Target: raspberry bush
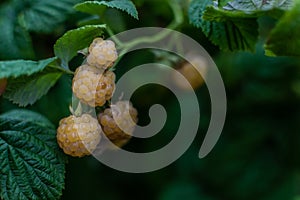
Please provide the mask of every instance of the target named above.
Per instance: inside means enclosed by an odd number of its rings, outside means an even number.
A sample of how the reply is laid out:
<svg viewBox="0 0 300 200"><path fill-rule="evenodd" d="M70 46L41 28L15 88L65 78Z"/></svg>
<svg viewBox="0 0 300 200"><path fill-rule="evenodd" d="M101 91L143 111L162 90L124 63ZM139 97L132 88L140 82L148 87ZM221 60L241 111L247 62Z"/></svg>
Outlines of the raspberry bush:
<svg viewBox="0 0 300 200"><path fill-rule="evenodd" d="M5 0L0 2L0 102L0 200L29 199L159 199L165 200L186 198L191 199L299 199L300 194L298 189L300 164L298 157L300 141L298 133L300 86L299 56L300 36L299 10L300 0L132 0L97 0L93 1L77 0ZM125 54L131 49L145 43L150 44L161 41L168 36L168 31L129 41L121 41L114 35L133 28L158 26L183 32L196 40L208 50L218 64L228 90L229 117L222 141L212 157L200 161L196 160L197 149L193 147L175 164L154 174L132 176L116 172L96 163L90 155L100 148L102 152L115 152L124 147L139 152L158 149L175 136L171 134L179 125L180 111L172 93L161 87L143 87L138 90L130 101L114 95L117 80L134 66L151 61L169 65L182 74L200 98L206 95L205 78L210 75L210 66L201 57L194 57L191 50L191 63L178 55L149 49ZM149 122L147 111L149 106L161 101L168 111L168 120L159 135L145 141L134 138L134 132L138 122L143 126ZM200 101L203 112L201 124L208 125L211 102L205 98ZM178 38L174 37L165 45L180 51L184 45ZM187 86L172 75L167 78L178 88L186 90ZM133 78L129 84L133 84L144 76ZM112 101L112 97L120 98L117 102ZM199 134L207 129L200 127Z"/></svg>

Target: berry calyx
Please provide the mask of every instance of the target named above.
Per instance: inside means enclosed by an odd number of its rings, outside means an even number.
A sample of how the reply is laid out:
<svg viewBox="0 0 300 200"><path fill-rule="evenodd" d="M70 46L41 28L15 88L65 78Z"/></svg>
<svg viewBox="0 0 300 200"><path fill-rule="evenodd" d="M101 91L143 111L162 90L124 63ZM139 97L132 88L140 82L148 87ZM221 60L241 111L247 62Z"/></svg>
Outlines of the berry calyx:
<svg viewBox="0 0 300 200"><path fill-rule="evenodd" d="M102 130L97 120L88 114L84 114L79 117L72 115L66 118L64 118L60 121L59 126L57 130L57 140L59 145L63 150L65 154L76 157L82 157L91 154L96 148L101 138L101 134Z"/></svg>
<svg viewBox="0 0 300 200"><path fill-rule="evenodd" d="M75 73L73 80L72 88L74 95L84 103L92 107L103 106L107 100L111 99L112 96L115 89L115 75L112 71L108 71L104 72L100 70L93 66L85 65L81 65L83 66L78 67Z"/></svg>
<svg viewBox="0 0 300 200"><path fill-rule="evenodd" d="M105 70L112 66L115 61L117 60L118 56L118 54L114 42L110 40L104 40L101 38L95 38L89 48L89 54L87 57L87 63L90 65L97 67L97 68Z"/></svg>
<svg viewBox="0 0 300 200"><path fill-rule="evenodd" d="M138 120L137 116L138 114L137 110L135 109L129 101L118 101L117 103L113 105L112 104L110 108L105 109L104 112L99 114L98 116L98 120L102 127L104 133L109 140L114 144L119 147L121 147L125 145L130 139L135 127Z"/></svg>

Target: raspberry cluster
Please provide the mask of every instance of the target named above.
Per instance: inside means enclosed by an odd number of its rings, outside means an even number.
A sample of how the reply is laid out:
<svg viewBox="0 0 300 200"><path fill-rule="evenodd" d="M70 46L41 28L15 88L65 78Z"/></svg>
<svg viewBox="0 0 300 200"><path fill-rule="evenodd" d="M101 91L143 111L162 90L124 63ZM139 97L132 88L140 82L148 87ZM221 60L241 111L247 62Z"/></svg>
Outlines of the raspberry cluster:
<svg viewBox="0 0 300 200"><path fill-rule="evenodd" d="M86 155L90 155L101 143L103 134L117 146L120 147L126 144L129 140L137 122L137 112L128 101L119 101L114 105L110 105L110 108L106 108L102 113L98 114L98 120L90 115L88 114L82 114L81 111L77 112L71 111L73 115L63 119L60 122L57 131L57 140L59 145L66 154L77 157L81 157ZM84 64L77 68L72 83L72 89L73 93L80 101L79 106L82 103L92 107L101 107L105 105L107 101L112 98L115 88L115 73L109 70L118 57L115 45L112 41L100 38L96 38L89 47L89 53ZM105 148L109 147L106 144Z"/></svg>
<svg viewBox="0 0 300 200"><path fill-rule="evenodd" d="M87 64L82 65L75 71L75 75L73 79L73 84L72 86L73 94L84 103L90 106L94 107L99 106L103 106L107 100L111 99L115 88L115 74L111 71L107 71L111 67L118 57L117 51L115 45L112 41L108 40L104 40L101 38L95 38L89 48L89 53L87 57Z"/></svg>

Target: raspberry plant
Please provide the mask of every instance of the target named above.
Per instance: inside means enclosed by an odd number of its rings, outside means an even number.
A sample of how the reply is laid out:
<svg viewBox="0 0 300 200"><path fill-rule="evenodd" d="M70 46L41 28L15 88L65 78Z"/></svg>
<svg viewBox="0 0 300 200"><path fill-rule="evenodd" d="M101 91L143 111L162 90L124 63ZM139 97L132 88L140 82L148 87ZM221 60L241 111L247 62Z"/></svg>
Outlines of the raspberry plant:
<svg viewBox="0 0 300 200"><path fill-rule="evenodd" d="M90 154L100 142L103 134L118 146L123 146L130 138L135 125L128 122L130 117L137 124L137 111L130 105L130 116L123 113L122 101L112 106L109 101L112 97L115 85L115 76L113 71L118 69L118 63L130 48L143 42L149 42L158 41L167 36L166 31L152 37L139 39L123 43L114 38L113 30L117 29L105 12L109 9L118 10L127 13L138 23L138 13L133 1L138 5L143 4L142 0L131 1L127 0L94 1L72 0L35 0L31 1L15 0L8 0L0 3L0 25L3 29L0 34L0 95L21 107L28 107L34 104L45 95L65 76L73 76L73 92L82 104L103 109L98 116L98 121L89 115L73 113L71 116L63 118L57 128L42 115L27 109L20 109L0 114L0 197L5 200L12 199L59 199L64 188L65 166L67 159L66 154L79 157ZM184 26L195 26L214 44L224 51L254 51L259 39L261 25L258 20L265 16L273 18L276 22L271 31L267 33L267 38L264 42L265 54L269 56L299 56L300 39L299 34L300 0L294 0L220 0L216 1L210 0L167 0L174 15L173 20L166 28L179 30ZM54 54L46 52L54 56L44 57L38 54L39 50L31 37L40 34L47 37L52 34L58 37L53 47ZM76 23L80 27L72 29L75 24L60 31L60 27L73 16L75 16ZM71 63L78 57L79 52L85 54L85 60L74 68ZM117 122L111 117L115 107L119 109L119 117ZM129 128L126 133L118 128L117 123L124 123ZM195 88L202 84L202 80L200 76ZM100 80L99 84L92 85L95 80ZM110 36L115 43L105 39ZM166 61L173 62L168 55ZM91 90L99 95L90 94ZM189 80L189 71L185 76ZM195 81L193 76L190 81ZM190 25L185 22L189 20ZM78 121L77 125L73 123Z"/></svg>

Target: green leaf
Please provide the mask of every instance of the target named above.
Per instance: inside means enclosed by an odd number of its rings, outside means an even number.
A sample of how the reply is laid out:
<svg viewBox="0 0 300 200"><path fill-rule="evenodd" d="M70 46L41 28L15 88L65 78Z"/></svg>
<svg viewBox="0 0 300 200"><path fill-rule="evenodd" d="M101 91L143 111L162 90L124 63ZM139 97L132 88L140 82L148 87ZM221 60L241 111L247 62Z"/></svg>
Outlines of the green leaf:
<svg viewBox="0 0 300 200"><path fill-rule="evenodd" d="M255 47L258 39L258 24L256 20L257 19L235 19L237 20L233 20L221 23L216 23L210 27L212 27L210 34L210 38L214 44L219 45L222 50L237 51L245 51L247 50L253 52L255 51ZM222 30L225 30L219 35L220 30L224 29Z"/></svg>
<svg viewBox="0 0 300 200"><path fill-rule="evenodd" d="M270 16L276 18L280 18L284 13L284 11L291 9L293 5L293 0L271 0L267 1L255 0L246 0L244 1L234 0L229 2L222 8L218 8L218 9L214 7L209 9L215 9L215 13L219 12L224 13L218 17L225 19L229 16L239 18L237 17L244 18L250 18L264 16ZM212 13L211 11L210 16L213 16ZM206 20L210 17L206 16Z"/></svg>
<svg viewBox="0 0 300 200"><path fill-rule="evenodd" d="M51 58L47 59L38 61L22 60L2 61L0 61L0 79L3 78L15 78L23 75L27 75L28 76L34 73L41 71L48 65L55 60L57 59L55 58Z"/></svg>
<svg viewBox="0 0 300 200"><path fill-rule="evenodd" d="M17 78L12 78L8 79L8 84L5 92L4 97L17 104L20 106L25 106L34 104L38 100L49 91L50 88L53 87L58 80L64 73L60 70L52 67L48 67L40 72L34 74L30 76L21 76Z"/></svg>
<svg viewBox="0 0 300 200"><path fill-rule="evenodd" d="M190 22L197 27L201 28L204 33L214 44L219 46L223 50L235 51L244 50L254 51L258 36L258 24L256 20L258 17L266 15L279 18L284 14L285 10L290 9L293 4L293 0L271 0L267 1L257 0L247 0L243 1L239 0L234 0L229 2L226 0L217 2L222 5L213 4L213 2L208 0L203 1L197 0L193 0L190 5L189 14ZM227 4L223 7L222 7L225 3Z"/></svg>
<svg viewBox="0 0 300 200"><path fill-rule="evenodd" d="M17 23L16 16L17 14L12 6L8 5L6 6L0 7L0 25L1 29L0 36L1 40L0 41L0 59L4 60L21 58L28 59L32 59L34 56L33 47L32 49L31 39L29 34L25 28L21 26Z"/></svg>
<svg viewBox="0 0 300 200"><path fill-rule="evenodd" d="M224 20L209 21L204 19L202 15L206 8L212 4L212 2L208 0L204 1L194 0L190 3L189 14L190 22L197 27L201 28L203 32L210 40L214 44L219 46L222 50L229 51L247 50L251 51L255 51L255 45L257 41L258 37L258 25L256 19L235 17L229 18L223 21Z"/></svg>
<svg viewBox="0 0 300 200"><path fill-rule="evenodd" d="M19 16L19 22L28 30L38 32L47 33L51 33L59 24L65 20L67 15L73 11L73 6L77 3L82 0L33 0L28 2L26 9L23 9Z"/></svg>
<svg viewBox="0 0 300 200"><path fill-rule="evenodd" d="M249 13L260 11L266 11L271 10L276 8L279 9L285 10L290 9L293 5L293 0L242 0L244 1L238 0L234 0L229 2L223 7L223 9L231 11L240 11L244 12Z"/></svg>
<svg viewBox="0 0 300 200"><path fill-rule="evenodd" d="M189 7L189 11L188 11L190 23L197 27L198 28L202 28L206 25L203 19L202 18L202 12L203 14L205 10L208 5L212 5L212 1L210 0L204 0L202 1L198 0L192 0Z"/></svg>
<svg viewBox="0 0 300 200"><path fill-rule="evenodd" d="M229 0L218 0L218 7L223 7L224 6L229 2L231 1Z"/></svg>
<svg viewBox="0 0 300 200"><path fill-rule="evenodd" d="M62 195L62 191L64 187L65 159L56 142L56 132L53 125L49 121L39 114L30 111L22 110L16 110L0 115L0 156L1 160L0 165L0 196L2 200L19 199L58 199Z"/></svg>
<svg viewBox="0 0 300 200"><path fill-rule="evenodd" d="M300 0L295 0L295 4L292 10L286 12L285 14L280 20L270 34L265 46L265 50L266 55L271 56L300 56L300 50L299 52L300 44L300 8L299 10L300 4Z"/></svg>
<svg viewBox="0 0 300 200"><path fill-rule="evenodd" d="M114 8L121 10L128 13L130 15L136 19L138 19L138 13L134 4L129 0L114 0L110 1L88 1L75 5L75 7L74 8L79 11L91 14L101 15L103 12L105 8L105 7Z"/></svg>
<svg viewBox="0 0 300 200"><path fill-rule="evenodd" d="M246 18L258 18L257 13L249 14L245 13L241 11L229 11L212 6L207 6L206 9L203 14L202 18L205 20L210 21L225 22L228 20L241 19Z"/></svg>
<svg viewBox="0 0 300 200"><path fill-rule="evenodd" d="M68 62L75 56L76 56L78 51L83 49L90 45L94 38L100 36L105 28L107 26L103 25L86 25L88 26L81 27L77 29L71 30L66 33L60 38L57 40L54 46L54 52L57 57L60 58L64 67L68 66Z"/></svg>

